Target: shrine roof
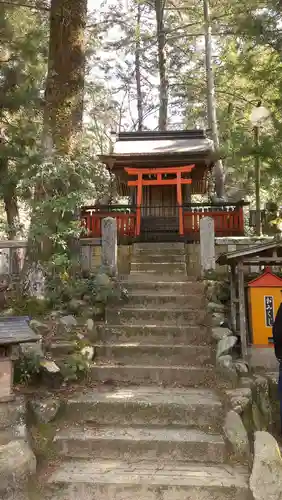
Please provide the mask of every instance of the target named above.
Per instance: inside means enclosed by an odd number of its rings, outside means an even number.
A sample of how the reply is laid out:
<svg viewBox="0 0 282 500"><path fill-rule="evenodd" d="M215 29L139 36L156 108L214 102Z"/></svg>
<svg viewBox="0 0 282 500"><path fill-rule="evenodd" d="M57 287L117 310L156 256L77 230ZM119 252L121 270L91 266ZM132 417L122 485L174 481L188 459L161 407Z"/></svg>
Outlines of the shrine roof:
<svg viewBox="0 0 282 500"><path fill-rule="evenodd" d="M256 257L263 263L265 257L268 261L272 259L272 266L279 262L275 260L282 255L282 240L278 238L273 238L272 241L255 244L242 249L238 249L234 251L221 254L218 258L216 262L220 265L226 265L235 263L240 260L244 261L244 259ZM275 249L278 257L272 256L272 254Z"/></svg>
<svg viewBox="0 0 282 500"><path fill-rule="evenodd" d="M147 132L132 134L120 134L117 138L117 140L114 145L113 152L116 155L129 155L152 154L161 154L191 152L206 152L213 151L213 142L198 131L195 134L190 131L180 133L176 132L158 133Z"/></svg>
<svg viewBox="0 0 282 500"><path fill-rule="evenodd" d="M21 344L24 343L28 343L37 342L41 340L41 336L35 333L30 327L28 323L29 319L28 317L6 317L0 318L0 346Z"/></svg>
<svg viewBox="0 0 282 500"><path fill-rule="evenodd" d="M185 131L174 131L158 132L154 131L134 132L123 132L117 135L112 150L111 154L100 158L107 163L110 158L115 161L124 158L135 157L162 157L167 156L171 157L175 156L200 157L209 157L214 151L213 141L208 138L204 130L189 130Z"/></svg>

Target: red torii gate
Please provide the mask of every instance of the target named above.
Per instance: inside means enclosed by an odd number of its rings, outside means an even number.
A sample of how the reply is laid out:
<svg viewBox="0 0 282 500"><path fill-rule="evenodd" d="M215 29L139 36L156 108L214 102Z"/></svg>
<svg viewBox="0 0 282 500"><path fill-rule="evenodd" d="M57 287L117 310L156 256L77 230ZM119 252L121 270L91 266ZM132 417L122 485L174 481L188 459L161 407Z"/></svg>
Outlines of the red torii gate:
<svg viewBox="0 0 282 500"><path fill-rule="evenodd" d="M128 180L128 186L137 187L137 195L136 199L137 203L136 218L136 236L140 236L141 216L141 209L143 190L142 191L143 186L175 185L177 190L177 200L179 216L179 233L182 237L184 234L183 219L182 194L182 190L181 186L193 183L190 177L189 179L182 178L182 174L190 173L195 166L196 165L189 165L187 166L168 167L156 168L125 168L125 171L131 176L137 176L137 180ZM166 174L175 174L175 178L171 179L167 179L163 177ZM153 175L157 178L151 179L143 179L145 175Z"/></svg>

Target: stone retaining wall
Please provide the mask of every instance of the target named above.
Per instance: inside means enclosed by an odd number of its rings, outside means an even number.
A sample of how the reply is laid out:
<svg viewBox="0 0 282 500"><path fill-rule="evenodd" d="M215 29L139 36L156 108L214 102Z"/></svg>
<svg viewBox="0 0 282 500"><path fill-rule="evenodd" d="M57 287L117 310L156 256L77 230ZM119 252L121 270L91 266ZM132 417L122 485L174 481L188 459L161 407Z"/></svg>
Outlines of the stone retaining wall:
<svg viewBox="0 0 282 500"><path fill-rule="evenodd" d="M280 430L279 404L278 397L278 376L277 372L256 372L247 360L242 361L240 351L240 340L236 333L231 331L228 325L228 302L222 301L222 297L224 297L224 286L223 282L210 280L206 282L206 295L212 322L212 335L213 339L216 344L216 362L219 375L223 374L226 382L228 381L234 387L226 389L226 398L227 410L231 410L237 412L242 419L248 434L252 436L254 431L268 431L278 435Z"/></svg>
<svg viewBox="0 0 282 500"><path fill-rule="evenodd" d="M215 238L215 258L217 259L221 254L237 250L243 249L252 245L260 243L264 243L272 240L273 238L268 237L264 238L250 237L226 237L224 238ZM200 249L200 243L190 243L186 245L188 273L197 276L201 276ZM228 270L228 266L220 266L216 265L216 272L222 274L226 274ZM246 272L249 273L257 272L257 269L250 269L258 266L250 266L249 270L246 266Z"/></svg>
<svg viewBox="0 0 282 500"><path fill-rule="evenodd" d="M236 238L232 237L226 238L215 238L215 254L217 259L221 254L250 246L260 242L267 242L273 238L262 238L258 240L256 237L240 237ZM99 239L95 243L94 239L88 246L84 244L81 251L84 264L87 269L93 270L101 265L101 247ZM188 274L195 276L200 277L201 273L200 254L200 243L190 243L185 245L186 251ZM130 269L133 245L118 245L118 271L119 275L125 275L129 273ZM227 271L227 266L216 266L216 272L224 275ZM246 272L256 272L256 269L250 269Z"/></svg>
<svg viewBox="0 0 282 500"><path fill-rule="evenodd" d="M92 244L90 245L84 245L81 250L83 262L84 267L89 270L93 271L98 268L101 264L101 244ZM132 245L118 245L118 275L125 275L129 274L130 270L132 251Z"/></svg>
<svg viewBox="0 0 282 500"><path fill-rule="evenodd" d="M81 240L81 257L83 267L88 270L93 271L101 265L101 239L90 238L86 240ZM226 238L215 238L215 254L216 258L223 253L233 251L241 248L245 248L256 243L269 241L273 238L262 238L258 240L256 237L230 237ZM200 244L198 243L190 243L185 245L186 249L187 263L188 274L201 277L200 250ZM132 251L133 245L121 245L118 245L118 275L129 275L132 256ZM2 249L0 244L0 275L6 275L9 271L10 267L8 258L9 248ZM222 274L227 273L227 266L216 266L216 272ZM256 272L256 269L250 269L249 272ZM26 242L22 242L22 246L26 246Z"/></svg>

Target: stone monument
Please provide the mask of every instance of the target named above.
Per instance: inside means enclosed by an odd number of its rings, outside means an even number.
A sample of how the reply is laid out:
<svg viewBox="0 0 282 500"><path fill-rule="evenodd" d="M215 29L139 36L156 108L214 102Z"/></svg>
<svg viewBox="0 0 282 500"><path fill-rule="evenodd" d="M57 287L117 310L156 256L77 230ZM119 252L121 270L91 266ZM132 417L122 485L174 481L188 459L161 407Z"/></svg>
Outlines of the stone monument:
<svg viewBox="0 0 282 500"><path fill-rule="evenodd" d="M25 277L24 284L24 289L28 296L33 297L39 300L43 300L45 297L45 274L42 266L38 263L33 263L27 273Z"/></svg>
<svg viewBox="0 0 282 500"><path fill-rule="evenodd" d="M203 277L208 271L215 270L215 239L214 220L209 217L203 217L200 221L200 244L201 266L201 273Z"/></svg>
<svg viewBox="0 0 282 500"><path fill-rule="evenodd" d="M115 218L107 217L102 220L102 247L101 251L102 253L101 258L102 264L107 270L111 276L115 276L117 273L117 222Z"/></svg>

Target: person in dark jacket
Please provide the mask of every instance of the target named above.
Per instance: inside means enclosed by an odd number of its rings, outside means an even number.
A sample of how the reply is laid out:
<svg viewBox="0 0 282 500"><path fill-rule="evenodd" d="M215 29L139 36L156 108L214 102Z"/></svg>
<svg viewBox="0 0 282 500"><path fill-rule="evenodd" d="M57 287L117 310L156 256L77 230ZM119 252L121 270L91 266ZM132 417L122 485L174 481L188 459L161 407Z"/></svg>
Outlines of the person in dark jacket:
<svg viewBox="0 0 282 500"><path fill-rule="evenodd" d="M278 388L278 392L280 404L280 423L281 435L282 433L282 303L281 303L277 312L274 323L272 328L274 347L275 351L275 355L279 363L279 371Z"/></svg>

